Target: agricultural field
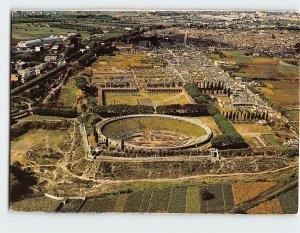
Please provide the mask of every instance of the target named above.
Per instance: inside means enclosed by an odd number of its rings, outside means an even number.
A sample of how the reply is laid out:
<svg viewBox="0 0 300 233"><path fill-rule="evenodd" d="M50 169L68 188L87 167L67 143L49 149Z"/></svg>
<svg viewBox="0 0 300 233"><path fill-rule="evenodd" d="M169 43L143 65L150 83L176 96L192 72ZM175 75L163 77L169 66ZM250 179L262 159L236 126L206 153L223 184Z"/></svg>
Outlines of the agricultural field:
<svg viewBox="0 0 300 233"><path fill-rule="evenodd" d="M158 65L163 66L166 64L164 60L158 59L149 58L145 53L137 53L135 54L118 54L114 56L101 56L92 66L92 68L99 69L108 68L112 68L118 70L127 70L131 68L151 68L155 65Z"/></svg>
<svg viewBox="0 0 300 233"><path fill-rule="evenodd" d="M11 202L11 204L10 209L14 211L29 211L48 212L54 212L59 205L60 203L61 202L44 196L38 196L40 197L36 197L26 198L26 199L15 202Z"/></svg>
<svg viewBox="0 0 300 233"><path fill-rule="evenodd" d="M232 75L247 78L272 79L282 80L283 79L293 80L294 79L298 79L299 67L289 64L279 59L276 59L263 54L257 57L250 55L248 56L244 54L251 51L242 50L238 51L234 50L230 51L221 51L222 55L218 54L210 54L209 57L216 60L227 62L233 62L238 65L240 71L234 71Z"/></svg>
<svg viewBox="0 0 300 233"><path fill-rule="evenodd" d="M252 208L247 211L247 214L283 214L283 212L281 207L280 200L277 198L275 198L269 201L264 202Z"/></svg>
<svg viewBox="0 0 300 233"><path fill-rule="evenodd" d="M252 208L248 210L247 209L247 214L296 214L298 211L298 188L293 188L293 189L285 191L285 192L274 198L270 200L267 200Z"/></svg>
<svg viewBox="0 0 300 233"><path fill-rule="evenodd" d="M298 211L298 188L295 188L279 196L278 198L280 201L281 207L284 213L291 214L296 214Z"/></svg>
<svg viewBox="0 0 300 233"><path fill-rule="evenodd" d="M59 211L59 212L66 213L75 213L79 211L79 209L81 206L84 200L80 199L70 199L70 201L69 199L65 205L63 205L63 206Z"/></svg>
<svg viewBox="0 0 300 233"><path fill-rule="evenodd" d="M155 186L151 188L148 188L123 194L107 195L100 197L92 197L84 199L71 199L64 204L60 201L54 200L44 196L34 197L14 202L11 204L10 208L15 211L31 211L52 212L56 211L62 213L88 213L95 212L99 213L110 212L117 212L160 213L227 213L237 205L252 198L275 185L275 182L258 182L254 183L217 184L184 186L164 187L159 188ZM294 188L270 200L267 200L252 208L247 210L247 214L293 214L297 212L298 202L297 204L298 189ZM206 200L202 199L200 193L201 189L207 189L212 197Z"/></svg>
<svg viewBox="0 0 300 233"><path fill-rule="evenodd" d="M288 106L299 106L299 87L298 82L292 81L263 81L266 85L266 87L257 87L256 89L262 93L275 104L280 107L284 108Z"/></svg>
<svg viewBox="0 0 300 233"><path fill-rule="evenodd" d="M178 104L182 105L184 104L188 104L189 102L183 93L152 93L140 92L136 94L130 93L120 93L106 92L105 95L105 105L125 104L132 105L145 105L156 106L163 105Z"/></svg>
<svg viewBox="0 0 300 233"><path fill-rule="evenodd" d="M159 188L151 189L146 189L116 196L112 195L96 198L88 198L85 202L80 212L111 212L111 210L118 212L139 212L162 213L225 213L233 208L233 197L231 187L229 184L219 184L217 185L191 186L176 187L157 189ZM207 188L209 192L213 194L214 198L205 201L200 198L200 189Z"/></svg>
<svg viewBox="0 0 300 233"><path fill-rule="evenodd" d="M236 205L240 204L252 198L270 188L275 185L275 182L257 182L255 183L236 183L232 185L232 188L234 203Z"/></svg>

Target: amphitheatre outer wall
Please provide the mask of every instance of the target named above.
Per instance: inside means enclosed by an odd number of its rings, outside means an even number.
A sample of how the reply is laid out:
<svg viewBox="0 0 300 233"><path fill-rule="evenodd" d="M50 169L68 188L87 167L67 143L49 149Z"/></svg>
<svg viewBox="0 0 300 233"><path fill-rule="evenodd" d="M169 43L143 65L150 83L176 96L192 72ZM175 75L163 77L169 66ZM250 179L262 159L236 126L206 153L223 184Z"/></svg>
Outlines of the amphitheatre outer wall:
<svg viewBox="0 0 300 233"><path fill-rule="evenodd" d="M180 117L168 115L158 114L136 114L134 115L120 116L107 119L101 122L97 126L97 132L99 136L99 139L105 142L108 140L108 144L121 147L122 139L124 140L124 148L131 149L155 150L163 150L182 149L195 148L207 143L212 138L213 134L210 128L204 123L197 119L192 119L184 117ZM166 118L181 121L195 125L195 127L199 127L206 131L205 135L196 138L193 142L180 145L170 146L157 147L153 146L140 146L132 144L126 142L126 138L130 137L135 136L134 134L127 136L129 137L121 138L119 140L107 137L103 132L103 128L108 125L108 124L119 120L131 118L140 118L142 117L147 117ZM136 133L136 135L140 135L142 133Z"/></svg>

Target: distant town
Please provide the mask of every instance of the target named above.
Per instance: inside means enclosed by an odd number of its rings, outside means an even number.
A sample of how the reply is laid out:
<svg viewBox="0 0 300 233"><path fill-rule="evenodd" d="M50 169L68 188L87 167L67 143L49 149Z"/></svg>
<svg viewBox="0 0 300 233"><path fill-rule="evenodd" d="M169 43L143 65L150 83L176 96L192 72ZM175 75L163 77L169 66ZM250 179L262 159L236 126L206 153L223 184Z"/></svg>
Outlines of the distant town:
<svg viewBox="0 0 300 233"><path fill-rule="evenodd" d="M11 66L10 84L11 88L10 119L11 128L10 201L11 210L19 211L75 212L231 213L250 214L288 214L297 212L298 204L299 91L300 12L184 11L14 11L12 15Z"/></svg>

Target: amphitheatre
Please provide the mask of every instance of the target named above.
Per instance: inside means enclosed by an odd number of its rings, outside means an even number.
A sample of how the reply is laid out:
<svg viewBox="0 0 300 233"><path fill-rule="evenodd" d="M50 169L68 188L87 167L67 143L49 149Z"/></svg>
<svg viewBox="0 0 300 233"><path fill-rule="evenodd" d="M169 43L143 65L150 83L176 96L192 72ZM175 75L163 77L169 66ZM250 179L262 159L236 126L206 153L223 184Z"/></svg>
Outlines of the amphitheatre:
<svg viewBox="0 0 300 233"><path fill-rule="evenodd" d="M137 115L130 115L110 118L103 121L98 125L98 132L100 139L109 144L122 147L122 143L125 148L135 149L158 150L179 149L183 149L197 147L209 141L212 136L212 132L209 127L199 120L192 119L167 115L155 114L141 114Z"/></svg>

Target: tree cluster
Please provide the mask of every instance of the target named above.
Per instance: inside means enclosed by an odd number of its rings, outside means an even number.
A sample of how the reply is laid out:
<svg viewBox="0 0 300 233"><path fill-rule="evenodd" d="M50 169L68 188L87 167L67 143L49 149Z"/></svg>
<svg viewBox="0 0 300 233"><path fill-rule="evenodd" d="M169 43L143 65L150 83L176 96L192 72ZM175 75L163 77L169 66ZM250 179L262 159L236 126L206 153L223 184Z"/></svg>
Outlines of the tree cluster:
<svg viewBox="0 0 300 233"><path fill-rule="evenodd" d="M105 44L97 42L92 42L90 45L90 51L85 54L78 59L78 61L79 65L84 66L88 66L95 62L98 56L103 55L112 55L115 50L116 52L116 48L109 43L105 43Z"/></svg>

